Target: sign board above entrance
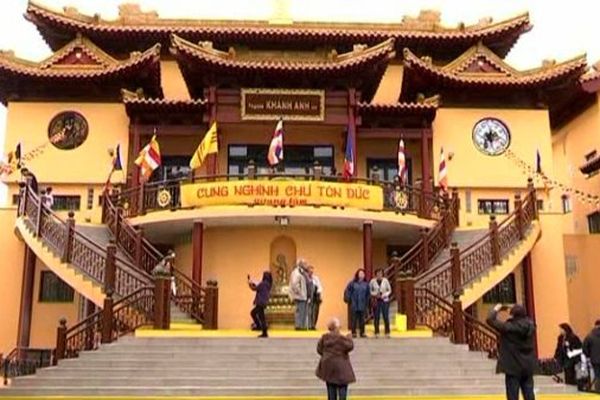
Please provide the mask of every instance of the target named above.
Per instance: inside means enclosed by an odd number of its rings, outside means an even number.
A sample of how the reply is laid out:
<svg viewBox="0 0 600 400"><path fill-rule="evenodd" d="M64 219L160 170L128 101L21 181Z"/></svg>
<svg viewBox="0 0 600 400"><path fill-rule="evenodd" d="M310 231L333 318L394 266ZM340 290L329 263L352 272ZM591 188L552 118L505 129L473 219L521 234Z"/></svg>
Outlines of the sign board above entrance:
<svg viewBox="0 0 600 400"><path fill-rule="evenodd" d="M263 89L247 88L241 90L241 120L274 120L282 117L286 120L315 121L324 121L324 102L325 95L323 90L294 89Z"/></svg>
<svg viewBox="0 0 600 400"><path fill-rule="evenodd" d="M181 204L182 208L224 205L258 205L281 206L327 206L346 207L367 210L383 210L383 190L381 186L353 183L338 183L319 181L276 180L242 180L240 181L196 183L181 185Z"/></svg>

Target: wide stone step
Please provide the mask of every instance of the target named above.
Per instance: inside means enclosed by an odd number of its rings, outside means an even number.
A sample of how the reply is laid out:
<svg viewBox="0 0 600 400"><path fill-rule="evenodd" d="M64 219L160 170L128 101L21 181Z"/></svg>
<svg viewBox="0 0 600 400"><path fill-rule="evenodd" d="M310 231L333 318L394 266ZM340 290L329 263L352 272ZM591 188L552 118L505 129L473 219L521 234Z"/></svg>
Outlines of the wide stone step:
<svg viewBox="0 0 600 400"><path fill-rule="evenodd" d="M241 346L223 347L176 347L172 348L166 347L152 347L152 353L173 355L177 356L181 355L196 356L242 355L269 354L287 354L291 355L316 353L316 346L312 346L293 348L265 347L256 346L256 347ZM377 347L368 348L362 347L357 348L350 354L354 356L370 354L383 355L422 355L426 352L422 349L414 347L394 347L390 346L389 348ZM100 355L114 354L127 355L138 355L145 356L148 352L148 348L139 347L135 348L127 347L121 348L105 348L93 353ZM428 349L425 354L432 355L446 356L453 355L475 355L479 357L484 356L478 353L470 353L466 350L461 348L445 347Z"/></svg>
<svg viewBox="0 0 600 400"><path fill-rule="evenodd" d="M240 376L245 377L275 376L284 377L313 376L316 366L311 366L304 368L275 369L271 368L186 368L170 368L169 375L181 377L236 377ZM63 376L68 378L94 376L107 378L129 376L135 376L141 373L147 377L165 377L164 368L128 368L119 367L105 368L91 367L87 366L75 367L47 368L39 370L37 375L41 377L55 377ZM409 365L399 365L389 369L389 373L402 377L423 376L433 377L442 376L452 376L457 377L466 376L478 378L490 377L495 372L495 366L491 364L485 368L481 367L475 369L470 367L441 369L430 366L417 367ZM355 374L360 377L382 376L382 368L376 365L354 367Z"/></svg>
<svg viewBox="0 0 600 400"><path fill-rule="evenodd" d="M75 387L65 386L32 388L24 387L20 388L16 387L4 389L1 394L8 396L73 396L77 395L100 396L253 396L280 396L284 394L288 396L323 396L325 391L325 383L318 383L313 386L286 386L276 387L254 386L243 386L211 387L207 386L165 387L147 387L89 386ZM382 386L351 385L349 392L351 396L380 396L401 394L405 396L432 395L449 395L496 394L500 395L504 393L504 385L500 383L475 386L471 383L447 386L439 385L434 381L428 384L419 386L412 384L404 385ZM553 385L537 385L538 393L575 393L574 389L563 386Z"/></svg>
<svg viewBox="0 0 600 400"><path fill-rule="evenodd" d="M47 377L23 378L15 380L13 386L45 387L64 386L80 387L97 386L144 387L177 387L196 386L217 387L228 386L231 382L231 378L227 377L164 377L160 378L141 376L136 376L108 378L98 377ZM300 386L308 387L313 386L318 386L321 381L313 374L308 376L298 377L265 376L259 377L235 377L235 386L263 386L267 387ZM399 376L395 377L357 376L361 386L388 386L413 384L418 386L430 384L431 377L407 377ZM482 385L503 384L504 378L500 376L489 375L485 378L477 377L470 377L442 376L436 377L436 384L450 387L470 384L475 385Z"/></svg>
<svg viewBox="0 0 600 400"><path fill-rule="evenodd" d="M298 362L293 359L284 358L274 361L266 361L250 360L243 362L232 360L223 361L211 359L201 359L192 361L188 361L184 364L189 367L200 368L214 367L227 368L234 368L243 366L245 368L314 368L318 362L317 358L305 361ZM70 360L61 360L58 366L91 365L98 368L125 367L138 367L138 371L143 371L143 367L145 363L137 359L112 359L96 360L92 363L86 362L76 359ZM490 361L482 359L480 360L452 360L422 361L411 362L409 365L432 368L471 368L475 369L480 368L489 368ZM156 367L167 369L175 368L182 365L181 361L176 359L164 360L153 361L152 364ZM402 363L395 360L387 360L377 360L376 364L371 361L364 364L369 364L377 365L382 369L389 369L397 366ZM355 366L360 365L355 361L353 361Z"/></svg>

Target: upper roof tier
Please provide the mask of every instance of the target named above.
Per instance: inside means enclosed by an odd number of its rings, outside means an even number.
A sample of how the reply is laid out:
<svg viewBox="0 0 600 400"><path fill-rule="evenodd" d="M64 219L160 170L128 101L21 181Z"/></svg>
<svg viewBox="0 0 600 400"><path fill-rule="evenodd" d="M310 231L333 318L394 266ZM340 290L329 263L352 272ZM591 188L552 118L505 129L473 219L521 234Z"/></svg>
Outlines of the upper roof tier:
<svg viewBox="0 0 600 400"><path fill-rule="evenodd" d="M409 100L418 93L429 90L438 91L442 89L473 89L478 90L485 89L494 91L506 89L546 89L568 81L576 85L578 77L586 70L587 65L585 55L577 56L572 59L558 64L552 60L544 61L541 67L520 71L513 68L488 48L481 43L474 46L452 62L442 65L435 65L430 57L419 57L407 48L403 50L405 68L402 91L402 99Z"/></svg>
<svg viewBox="0 0 600 400"><path fill-rule="evenodd" d="M264 59L239 57L233 49L227 52L215 49L211 42L192 43L172 34L171 51L178 62L192 97L202 97L203 89L217 81L234 86L250 86L265 87L276 86L320 87L324 88L352 86L362 91L367 100L373 95L390 60L395 55L393 38L373 46L355 45L352 51L342 54L332 51L326 58L296 59Z"/></svg>
<svg viewBox="0 0 600 400"><path fill-rule="evenodd" d="M46 59L39 62L34 62L16 57L12 51L0 51L0 100L4 103L11 99L33 99L49 97L58 98L76 98L88 96L95 93L99 98L119 99L121 88L141 89L154 96L162 97L160 74L160 44L156 44L143 52L132 52L128 58L122 60L116 59L103 51L88 39L78 36Z"/></svg>
<svg viewBox="0 0 600 400"><path fill-rule="evenodd" d="M400 23L386 23L291 22L284 24L277 24L267 21L163 19L154 11L144 12L136 4L124 4L119 7L119 18L114 20L103 19L97 14L93 16L81 14L75 7L65 7L62 12L53 10L30 1L24 16L35 25L53 50L60 48L78 33L86 35L108 51L120 53L146 48L158 42L166 48L170 40L170 35L175 34L192 42L211 41L218 47L226 48L234 44L263 48L276 47L283 44L290 49L312 49L317 47L330 46L342 51L347 50L355 43L374 45L390 38L394 39L398 50L408 46L419 54L430 54L443 59L450 59L480 41L502 57L506 55L522 33L531 29L529 14L523 14L504 21L493 23L491 18L483 18L476 24L468 26L446 27L441 24L440 12L434 11L421 11L418 17L404 17Z"/></svg>
<svg viewBox="0 0 600 400"><path fill-rule="evenodd" d="M585 74L580 77L580 82L582 86L583 90L589 93L594 93L600 91L600 60L594 64L592 69Z"/></svg>

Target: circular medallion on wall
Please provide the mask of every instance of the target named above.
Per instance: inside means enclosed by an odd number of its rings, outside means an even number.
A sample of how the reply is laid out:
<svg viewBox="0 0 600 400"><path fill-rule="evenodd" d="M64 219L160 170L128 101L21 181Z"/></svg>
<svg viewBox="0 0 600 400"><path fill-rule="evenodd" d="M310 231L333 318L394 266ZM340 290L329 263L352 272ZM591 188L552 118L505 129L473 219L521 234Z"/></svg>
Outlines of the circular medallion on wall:
<svg viewBox="0 0 600 400"><path fill-rule="evenodd" d="M63 150L71 150L76 148L83 144L88 135L88 124L85 118L80 113L73 111L65 111L59 113L53 117L48 127L48 136L51 143L57 148Z"/></svg>
<svg viewBox="0 0 600 400"><path fill-rule="evenodd" d="M506 151L510 145L511 139L510 131L505 123L496 118L483 118L474 125L472 136L473 141L476 148L483 153L487 155L494 156L500 155Z"/></svg>

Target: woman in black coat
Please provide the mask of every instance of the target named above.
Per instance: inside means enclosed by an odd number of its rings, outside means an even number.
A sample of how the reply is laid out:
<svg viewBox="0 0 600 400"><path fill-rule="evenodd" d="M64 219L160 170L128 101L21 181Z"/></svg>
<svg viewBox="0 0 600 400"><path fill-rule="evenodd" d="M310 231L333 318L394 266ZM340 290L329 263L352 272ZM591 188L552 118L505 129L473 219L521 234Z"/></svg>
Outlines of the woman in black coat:
<svg viewBox="0 0 600 400"><path fill-rule="evenodd" d="M579 337L574 332L570 325L566 323L559 324L560 334L557 340L557 344L554 357L561 366L563 367L565 376L565 383L571 385L577 385L578 383L576 378L575 365L581 361L582 347L582 343Z"/></svg>
<svg viewBox="0 0 600 400"><path fill-rule="evenodd" d="M264 338L268 337L267 330L267 325L265 313L265 309L269 301L272 284L272 274L266 270L263 274L262 280L258 283L253 282L248 275L248 282L250 289L256 292L255 298L253 303L254 307L251 312L251 316L256 327L261 329L262 333L258 338Z"/></svg>

